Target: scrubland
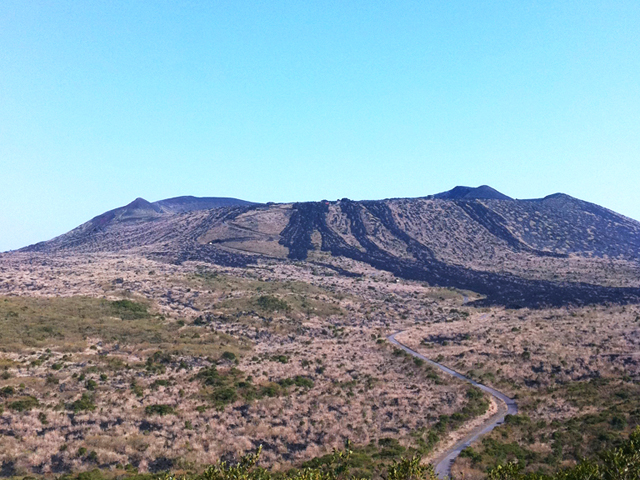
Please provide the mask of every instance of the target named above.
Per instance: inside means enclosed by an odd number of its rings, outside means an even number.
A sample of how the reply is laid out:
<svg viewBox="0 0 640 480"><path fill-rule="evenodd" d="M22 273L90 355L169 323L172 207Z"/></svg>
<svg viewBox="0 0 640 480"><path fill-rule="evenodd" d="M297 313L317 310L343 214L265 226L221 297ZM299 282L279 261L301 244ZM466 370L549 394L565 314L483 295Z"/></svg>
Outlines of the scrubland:
<svg viewBox="0 0 640 480"><path fill-rule="evenodd" d="M461 303L462 294L402 283L362 265L362 277L342 278L326 268L267 264L251 269L224 269L196 263L179 266L120 256L58 258L34 257L2 263L0 308L1 430L2 449L0 457L6 475L50 474L99 468L114 471L194 470L222 459L234 459L263 445L262 462L280 469L324 456L351 439L363 472L408 452L429 452L447 432L462 425L447 418L463 411L469 417L484 413L483 398L469 398L466 385L451 381L391 349L384 336L410 312L402 298L445 305Z"/></svg>
<svg viewBox="0 0 640 480"><path fill-rule="evenodd" d="M520 415L507 418L506 423L466 451L456 462L452 472L461 478L485 478L487 468L509 461L517 461L531 471L551 472L557 468L575 464L584 457L592 457L598 452L618 446L640 423L640 307L632 305L622 306L595 306L576 308L529 310L484 309L455 320L416 326L397 338L416 350L476 380L499 389L517 400Z"/></svg>
<svg viewBox="0 0 640 480"><path fill-rule="evenodd" d="M221 459L232 461L262 445L261 464L283 472L294 466L323 466L332 450L352 441L351 467L356 473L372 477L393 459L416 454L429 461L459 432L496 410L487 397L393 348L384 338L394 331L406 331L398 339L424 355L516 397L521 411L458 459L453 472L466 478L484 478L487 467L516 459L531 470L574 464L580 457L619 444L640 421L640 356L640 308L631 305L527 310L472 307L477 295L399 279L361 263L316 252L308 263L261 261L247 268L221 267L199 262L171 264L140 257L110 254L65 255L14 254L0 256L0 471L1 476L52 475L101 469L107 476L160 471L197 472ZM339 275L340 268L348 268L352 276Z"/></svg>

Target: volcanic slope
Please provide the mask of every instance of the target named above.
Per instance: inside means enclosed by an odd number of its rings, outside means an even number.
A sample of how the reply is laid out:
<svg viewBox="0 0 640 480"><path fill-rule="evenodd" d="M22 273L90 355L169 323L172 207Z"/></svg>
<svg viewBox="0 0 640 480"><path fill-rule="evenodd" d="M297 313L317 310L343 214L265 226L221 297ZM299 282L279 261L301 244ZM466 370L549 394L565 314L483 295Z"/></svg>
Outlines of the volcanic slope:
<svg viewBox="0 0 640 480"><path fill-rule="evenodd" d="M236 204L212 208L206 203L191 202L188 209L166 208L168 200L152 203L139 199L128 205L101 215L60 237L28 247L22 250L56 253L128 252L163 258L175 262L198 260L240 267L266 258L284 261L310 261L343 266L362 262L404 278L424 281L433 285L472 290L485 296L484 303L506 305L511 307L594 303L606 301L621 303L640 301L640 223L599 206L562 194L554 194L541 199L514 200L487 186L477 188L457 187L450 191L424 198L363 201L343 200L286 204Z"/></svg>

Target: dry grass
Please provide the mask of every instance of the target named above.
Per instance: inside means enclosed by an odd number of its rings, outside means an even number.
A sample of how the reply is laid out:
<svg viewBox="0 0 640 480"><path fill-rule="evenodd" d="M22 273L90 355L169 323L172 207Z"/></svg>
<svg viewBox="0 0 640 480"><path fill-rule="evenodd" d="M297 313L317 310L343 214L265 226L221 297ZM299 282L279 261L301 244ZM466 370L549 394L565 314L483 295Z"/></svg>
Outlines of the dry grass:
<svg viewBox="0 0 640 480"><path fill-rule="evenodd" d="M393 438L406 447L416 445L417 437L434 428L440 415L458 412L464 404L464 385L434 376L411 359L396 355L383 339L390 331L409 329L401 340L429 357L518 396L532 418L568 419L579 409L565 398L545 394L547 388L598 376L638 378L638 306L542 310L473 309L463 303L477 295L401 280L364 264L315 252L312 260L359 273L361 277L345 277L322 265L263 261L250 268L226 268L198 263L168 264L132 256L96 255L63 257L24 255L0 256L0 349L0 387L11 386L16 392L3 400L0 461L14 466L18 474L90 469L97 465L116 470L130 463L142 472L166 467L190 469L264 446L264 461L279 468L327 453L348 438L362 446L378 445L378 439ZM216 388L191 378L215 362L223 377L234 368L242 372L229 384L237 396L228 403L218 401ZM112 302L125 299L146 305L147 315L124 321ZM9 402L32 397L39 403L23 413L10 408ZM313 381L312 386L277 386L281 381L298 376ZM96 409L73 411L85 393ZM157 351L172 353L171 360L161 361L146 362ZM272 388L275 393L248 400L247 392ZM166 411L165 415L151 414L146 407Z"/></svg>
<svg viewBox="0 0 640 480"><path fill-rule="evenodd" d="M457 383L445 384L408 358L399 358L381 339L395 323L409 317L411 303L429 313L433 304L460 305L463 294L404 282L361 265L349 265L362 270L363 278L341 278L325 267L288 264L264 264L252 269L219 268L200 264L170 265L129 257L93 256L68 258L37 256L3 259L0 287L6 296L0 300L2 367L7 377L0 385L14 387L15 393L4 400L1 460L22 474L88 469L96 465L114 469L130 464L142 471L158 469L162 458L177 468L194 468L264 446L263 461L280 467L327 453L348 438L360 446L393 436L404 446L415 445L416 433L430 429L442 414L452 414L464 405L464 388ZM233 368L242 372L233 384L237 398L224 406L216 399L217 389L192 378L216 361L223 376ZM112 305L123 298L145 305L147 312L134 319L123 319ZM21 397L37 399L37 405L21 413L8 405ZM311 389L305 382L281 388L278 383L296 376L313 381ZM276 385L274 396L263 394L252 400L243 397L248 390L262 391ZM170 361L147 361L156 351L173 353ZM236 360L222 358L224 350L235 354Z"/></svg>
<svg viewBox="0 0 640 480"><path fill-rule="evenodd" d="M432 358L439 358L445 364L466 374L514 394L521 394L530 388L537 388L598 377L615 377L625 374L640 380L640 357L638 353L640 345L640 307L631 305L609 307L599 306L542 310L516 310L494 309L476 313L450 321L425 324L406 333L401 339Z"/></svg>

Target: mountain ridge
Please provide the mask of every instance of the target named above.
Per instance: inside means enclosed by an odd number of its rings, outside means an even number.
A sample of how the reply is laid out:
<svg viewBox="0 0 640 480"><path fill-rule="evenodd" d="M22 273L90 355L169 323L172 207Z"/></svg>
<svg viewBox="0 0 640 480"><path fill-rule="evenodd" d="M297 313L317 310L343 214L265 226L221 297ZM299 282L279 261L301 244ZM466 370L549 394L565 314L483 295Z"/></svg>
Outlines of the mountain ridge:
<svg viewBox="0 0 640 480"><path fill-rule="evenodd" d="M165 259L172 262L201 261L244 267L261 260L339 263L340 259L364 263L404 278L423 281L434 285L472 290L487 296L486 302L517 306L605 301L627 302L640 297L640 251L640 223L599 206L562 194L553 194L540 199L518 200L506 196L488 186L460 187L428 197L361 201L343 200L276 204L258 204L226 199L232 204L206 208L218 204L210 198L177 197L152 203L140 198L123 207L109 211L54 239L24 248L22 252L65 253L125 252ZM605 274L611 269L616 272L614 276Z"/></svg>

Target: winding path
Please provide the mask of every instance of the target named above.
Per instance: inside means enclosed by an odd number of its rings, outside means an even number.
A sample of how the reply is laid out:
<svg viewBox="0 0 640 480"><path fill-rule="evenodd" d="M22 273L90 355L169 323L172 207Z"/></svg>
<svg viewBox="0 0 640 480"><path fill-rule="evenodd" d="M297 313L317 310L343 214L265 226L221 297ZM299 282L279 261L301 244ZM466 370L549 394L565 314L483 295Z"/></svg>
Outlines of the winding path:
<svg viewBox="0 0 640 480"><path fill-rule="evenodd" d="M496 399L498 406L498 412L481 425L468 434L453 446L441 455L435 462L435 472L439 478L444 479L450 476L452 463L459 454L479 438L504 422L505 417L509 414L513 415L517 413L517 406L515 401L500 391L479 383L445 366L430 359L411 349L397 340L395 336L404 332L400 331L388 336L387 339L393 344L397 346L409 354L420 359L450 375L472 384L484 391Z"/></svg>

